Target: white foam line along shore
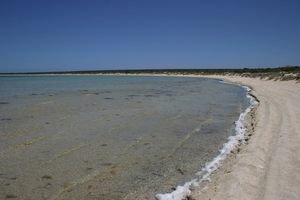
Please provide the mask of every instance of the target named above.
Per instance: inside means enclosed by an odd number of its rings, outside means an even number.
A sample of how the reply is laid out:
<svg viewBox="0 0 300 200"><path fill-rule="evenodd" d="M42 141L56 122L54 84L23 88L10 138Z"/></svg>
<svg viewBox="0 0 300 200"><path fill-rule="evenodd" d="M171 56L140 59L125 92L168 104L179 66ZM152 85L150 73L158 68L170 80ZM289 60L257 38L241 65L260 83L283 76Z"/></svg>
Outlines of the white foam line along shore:
<svg viewBox="0 0 300 200"><path fill-rule="evenodd" d="M196 187L204 181L210 181L210 174L217 170L220 164L220 161L224 160L228 154L242 142L243 143L244 141L246 129L244 125L245 123L245 117L258 102L250 94L249 96L250 88L245 86L241 86L248 92L247 97L250 101L250 105L244 112L240 114L239 119L235 123L235 135L229 137L228 142L224 144L222 149L220 150L220 154L216 157L210 162L206 163L206 165L195 175L199 176L195 179L187 182L182 186L178 186L172 193L158 194L154 197L159 200L181 200L191 194L190 187ZM224 84L228 84L225 81Z"/></svg>
<svg viewBox="0 0 300 200"><path fill-rule="evenodd" d="M252 135L247 145L243 146L235 156L229 167L221 173L212 176L212 181L209 186L205 191L198 189L193 190L190 199L201 200L209 199L214 200L224 199L229 200L241 199L246 200L269 200L286 199L293 200L300 199L300 106L300 84L295 81L284 81L262 80L258 78L249 78L237 76L210 76L210 78L216 78L242 85L246 85L252 89L251 93L259 100L259 104L256 109L254 114L253 129Z"/></svg>

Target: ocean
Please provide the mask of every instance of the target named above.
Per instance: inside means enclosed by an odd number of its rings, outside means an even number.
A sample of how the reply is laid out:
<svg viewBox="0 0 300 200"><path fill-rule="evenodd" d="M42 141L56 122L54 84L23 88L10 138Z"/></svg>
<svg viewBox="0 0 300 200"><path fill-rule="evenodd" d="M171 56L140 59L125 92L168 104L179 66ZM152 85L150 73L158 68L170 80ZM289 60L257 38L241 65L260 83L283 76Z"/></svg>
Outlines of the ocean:
<svg viewBox="0 0 300 200"><path fill-rule="evenodd" d="M179 185L199 177L198 172L218 155L229 137L236 135L235 124L239 117L251 104L245 88L215 79L189 77L147 76L80 75L79 75L1 76L0 81L0 198L14 197L18 199L155 199L156 194L170 193Z"/></svg>

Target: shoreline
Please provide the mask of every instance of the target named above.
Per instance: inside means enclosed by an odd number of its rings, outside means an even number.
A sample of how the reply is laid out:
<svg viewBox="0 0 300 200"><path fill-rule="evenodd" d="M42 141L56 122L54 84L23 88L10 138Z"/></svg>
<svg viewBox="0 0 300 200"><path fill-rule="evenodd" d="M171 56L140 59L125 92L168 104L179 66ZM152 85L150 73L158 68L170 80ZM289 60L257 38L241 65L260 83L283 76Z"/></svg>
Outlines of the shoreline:
<svg viewBox="0 0 300 200"><path fill-rule="evenodd" d="M294 81L278 82L271 80L263 80L259 79L234 76L199 76L197 77L215 78L224 80L233 83L247 86L251 88L251 94L258 99L260 103L255 110L251 124L251 129L247 134L251 135L247 145L243 145L237 149L227 157L221 167L212 175L211 180L207 185L193 188L192 194L188 197L195 200L218 199L293 199L300 199L300 192L298 189L300 185L300 161L299 157L300 135L300 109L299 105L300 99L300 86Z"/></svg>
<svg viewBox="0 0 300 200"><path fill-rule="evenodd" d="M197 186L186 187L191 190L185 200L228 199L300 199L300 193L298 189L300 186L300 159L298 155L300 154L300 109L299 105L300 99L300 85L295 81L285 81L263 80L256 78L250 78L238 76L228 76L212 75L208 76L196 75L169 75L163 74L159 75L143 74L110 74L118 76L162 76L211 78L234 84L251 88L250 95L260 103L246 115L245 125L248 127L245 133L245 145L240 143L228 154L226 154L226 159L220 161L221 165L218 169L213 171L209 179L203 181ZM177 199L175 198L166 198L169 199Z"/></svg>
<svg viewBox="0 0 300 200"><path fill-rule="evenodd" d="M117 155L122 155L122 156L115 156L117 159L105 157L106 154L105 152L110 152L110 147L119 146L114 141L114 136L111 137L112 139L104 140L106 138L96 137L100 139L100 142L78 142L75 141L78 135L82 135L81 131L90 132L97 137L97 134L93 134L94 131L74 122L81 122L82 111L83 106L85 111L89 110L89 116L94 116L90 118L84 118L85 124L88 124L89 127L94 127L95 117L98 117L96 122L100 122L100 117L98 118L100 111L102 115L101 117L108 113L110 116L119 116L121 112L121 116L134 116L131 118L136 120L128 120L138 122L137 117L134 117L139 115L132 114L133 112L121 111L118 109L114 111L109 109L106 109L107 111L102 111L103 108L111 108L104 105L100 99L111 105L113 102L104 100L105 97L114 97L114 99L123 99L123 98L117 98L109 94L108 96L104 92L104 95L98 96L93 88L89 91L82 90L79 87L76 93L71 92L71 95L60 95L62 93L57 91L49 93L48 92L36 91L34 90L27 94L28 106L24 106L25 111L30 111L23 114L24 112L17 113L19 112L17 108L14 112L18 114L9 114L12 106L15 105L15 101L10 101L11 99L7 99L7 110L3 110L3 117L6 117L6 112L8 115L7 121L12 121L12 125L16 118L25 119L17 122L24 122L26 125L20 128L24 128L24 131L27 125L37 127L30 130L29 137L22 139L22 135L26 135L18 132L13 131L19 129L18 126L11 126L11 129L4 132L8 135L20 135L20 140L15 140L16 145L13 145L12 148L4 148L9 150L16 150L16 151L9 151L17 155L18 152L23 152L22 158L18 159L20 168L8 168L8 171L4 170L3 174L11 175L11 177L5 178L3 183L10 187L5 187L5 193L1 193L2 197L5 198L5 196L25 197L56 198L57 197L58 199L69 198L88 198L91 196L101 198L109 197L116 198L124 196L124 199L154 199L155 194L160 191L172 191L174 186L178 185L173 177L181 178L181 183L194 178L195 177L193 172L197 172L204 166L206 161L212 160L216 155L215 154L208 157L206 153L205 162L201 159L201 165L194 158L199 156L197 154L200 154L195 151L198 145L196 144L189 143L185 146L186 149L191 149L192 152L196 153L190 156L191 159L186 159L180 156L176 159L178 161L174 162L173 152L182 144L182 141L186 139L186 132L188 137L199 129L194 129L194 124L190 124L181 129L184 137L178 137L181 140L179 142L171 143L171 141L168 141L169 144L171 144L171 154L167 152L166 157L170 157L171 166L165 170L163 163L165 163L164 161L154 164L152 170L146 162L155 163L155 158L145 162L141 161L138 167L142 169L141 172L137 173L141 177L147 177L147 179L136 178L137 176L135 176L132 178L133 181L140 182L134 190L134 187L127 187L126 181L124 181L124 185L121 184L97 183L97 181L102 180L110 176L115 177L110 180L114 180L118 177L114 175L116 170L118 174L121 174L123 169L124 171L128 169L133 168L131 160L125 158L130 155L132 158L134 156L139 157L139 155L135 155L135 152L143 152L143 149L148 153L145 153L148 156L150 152L144 146L156 133L160 135L160 130L171 130L169 124L165 127L163 126L158 127L159 130L151 130L154 134L145 134L145 137L133 137L139 140L129 140L129 144L126 139L129 137L125 137L125 140L122 140L129 145L123 146L124 148L119 148L127 151L127 153L123 153L124 151ZM192 80L196 85L190 91L197 90L195 92L199 91L201 95L201 90L198 90L197 87L202 85L201 79L189 78L187 80L183 80L184 78L167 79L167 84L175 88L174 91L176 95L176 91L181 91L180 87L174 87L180 85L186 81ZM240 92L244 93L242 88L228 84L218 83L223 81L211 79L210 81L217 83L221 88L228 89L228 92L232 93L230 88L233 87L233 90L237 89L240 95ZM72 104L72 101L70 105L76 105L71 107L65 106L66 109L61 109L62 107L59 107L59 103L66 103L67 102L65 97L73 97L74 94L79 104ZM33 158L31 159L30 155L40 155L35 153L36 147L43 146L42 149L47 153L46 157ZM194 99L191 109L198 108L199 99L194 97L193 95L182 99L182 103ZM104 118L103 123L108 124L106 127L108 134L110 130L114 130L115 126L114 125L118 125L119 123L105 123L110 118ZM222 143L226 142L229 135L224 137L222 141L219 145L213 145L214 141L210 143L214 147L214 152L218 154L218 146L220 148L222 147ZM152 187L152 180L156 181L160 176L163 183L161 187ZM70 141L70 142L63 142L62 146L55 142L55 145L57 148L53 149L53 152L51 146L53 146L53 138L55 139L59 137L60 141ZM238 117L242 110L235 110L232 115L236 116L229 121L230 124L237 120ZM201 116L192 119L197 119L196 124L198 124L201 119L201 124L212 118L208 117L201 118ZM182 116L176 111L171 113L170 119L175 119ZM158 79L154 77L137 78L142 81ZM124 102L118 102L119 105L123 105L125 108L131 108L131 105ZM167 186L167 182L165 182L165 176L169 180L173 179L175 181ZM67 169L68 174L66 176L60 169L62 166ZM162 88L161 84L157 85L157 82L149 88L155 89L157 87ZM123 158L123 161L128 160L123 164L117 166L118 163L121 163L117 157ZM45 181L51 181L51 187L48 184L46 188L38 186L47 184ZM18 185L28 182L31 183L18 189ZM155 146L161 146L156 144L158 140L150 140ZM101 160L96 159L96 163L92 155L99 155L95 157L99 158L101 156ZM9 154L3 154L3 159L8 161L10 158L4 157ZM142 191L141 195L135 195L135 191ZM102 90L101 84L98 91L100 95L100 92L108 90ZM76 168L68 167L69 164L74 165L75 162ZM108 188L100 191L99 187L102 186ZM129 101L133 103L142 100L137 98L134 101ZM217 104L222 105L222 101L215 100ZM169 140L168 138L162 138L162 143L165 143L166 139ZM186 118L187 125L191 119L189 117ZM157 151L157 155L160 155L165 152ZM22 194L19 192L21 189L27 191ZM157 109L154 106L151 106L150 111L153 107L155 113ZM185 130L189 130L190 126L193 130L191 132L187 132ZM73 176L75 170L80 175ZM192 178L185 178L181 175L187 175ZM200 109L194 113L197 115L197 113L202 113ZM132 95L138 92L138 90L132 91ZM44 118L46 112L50 118ZM212 87L209 84L205 87L203 89ZM168 100L164 101L164 98L158 101L169 102ZM172 133L176 133L177 130L172 129ZM191 166L194 166L193 170L188 170ZM172 90L168 90L168 93L172 94ZM186 92L180 93L180 96L178 98L182 98L181 95ZM106 144L103 148L100 143ZM36 176L41 179L32 179ZM84 151L84 155L89 155L89 156L81 156ZM209 79L206 78L202 80L209 81ZM141 88L141 93L144 90L144 87ZM227 95L226 99L232 99ZM247 99L243 105L247 105ZM243 110L249 106L243 106ZM36 108L44 108L38 111ZM65 120L65 116L71 116ZM92 185L92 187L86 188L86 186ZM31 194L26 192L35 191ZM78 79L80 86L82 82ZM183 82L179 82L175 80L182 80ZM181 127L179 120L177 124ZM145 118L140 118L143 122ZM102 130L100 126L97 130ZM118 183L122 183L123 181L117 181ZM120 132L117 129L115 133ZM120 194L119 191L125 191ZM166 80L165 78L162 77L162 80ZM129 123L125 123L127 127ZM73 140L69 136L72 135ZM92 149L96 149L94 153ZM81 161L82 157L85 161ZM51 173L49 173L49 169L51 169ZM155 115L158 116L165 116L163 115ZM210 102L211 98L207 100ZM52 111L59 111L54 113ZM46 130L41 132L39 130ZM79 149L83 147L81 150L77 151ZM73 107L74 109L68 110ZM81 80L87 80L85 78ZM41 95L40 97L35 95ZM85 102L83 105L81 102ZM33 116L33 117L27 117L27 116ZM57 122L55 119L59 119ZM69 127L66 130L65 127ZM137 132L141 132L138 129ZM193 145L197 145L192 148ZM96 152L102 152L97 154ZM33 166L31 163L35 163ZM26 174L22 172L26 171ZM28 80L32 79L29 77ZM132 106L135 107L134 103ZM194 165L191 164L196 162ZM25 164L22 166L21 163ZM164 125L161 123L159 125ZM47 180L47 179L52 179L52 180ZM219 99L219 96L216 96ZM149 176L145 172L149 174Z"/></svg>
<svg viewBox="0 0 300 200"><path fill-rule="evenodd" d="M236 200L243 199L247 200L266 199L287 199L296 200L300 198L300 192L298 188L300 187L300 160L299 156L300 152L300 108L299 104L300 100L300 85L296 80L280 81L229 75L192 75L162 74L159 76L170 76L193 77L220 79L224 81L242 86L248 86L251 90L250 94L260 103L249 116L251 123L246 134L249 138L246 145L241 145L233 151L221 162L221 166L211 175L210 180L198 186L190 186L191 193L184 199L189 200L216 200L225 199ZM152 74L140 74L148 76ZM177 199L172 197L168 199Z"/></svg>
<svg viewBox="0 0 300 200"><path fill-rule="evenodd" d="M184 185L178 185L173 192L169 193L160 194L156 194L156 199L161 200L172 200L193 199L193 196L203 194L204 191L211 193L211 182L213 182L215 174L221 175L219 173L225 169L227 170L230 164L241 147L241 146L245 145L252 135L253 125L254 114L256 109L259 102L255 96L251 94L251 89L247 86L234 83L219 78L211 77L225 84L229 84L238 85L244 88L247 93L247 98L249 99L250 105L240 114L238 119L235 123L235 135L228 137L227 142L223 143L223 147L219 151L221 152L210 161L205 164L200 171L196 172L196 178L192 180L187 181ZM185 77L208 78L207 77L191 76L180 76Z"/></svg>

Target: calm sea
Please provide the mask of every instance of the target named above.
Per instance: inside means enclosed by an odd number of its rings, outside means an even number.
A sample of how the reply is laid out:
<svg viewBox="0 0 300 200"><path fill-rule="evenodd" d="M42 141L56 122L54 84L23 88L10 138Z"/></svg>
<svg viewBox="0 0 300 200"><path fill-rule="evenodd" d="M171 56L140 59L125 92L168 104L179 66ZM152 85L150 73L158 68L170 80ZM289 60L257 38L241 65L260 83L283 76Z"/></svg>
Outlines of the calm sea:
<svg viewBox="0 0 300 200"><path fill-rule="evenodd" d="M171 192L175 187L195 178L197 172L217 155L229 136L234 134L234 123L240 115L249 105L245 89L239 86L223 83L218 80L201 78L145 76L12 76L0 77L0 198L13 197L17 199L141 199L154 199L155 194Z"/></svg>

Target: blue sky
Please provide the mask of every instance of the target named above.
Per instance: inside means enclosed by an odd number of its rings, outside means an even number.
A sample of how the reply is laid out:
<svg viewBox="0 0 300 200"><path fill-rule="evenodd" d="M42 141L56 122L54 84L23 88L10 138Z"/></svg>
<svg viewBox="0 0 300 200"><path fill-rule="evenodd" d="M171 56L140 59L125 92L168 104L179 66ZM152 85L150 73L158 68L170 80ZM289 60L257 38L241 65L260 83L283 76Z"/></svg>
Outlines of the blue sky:
<svg viewBox="0 0 300 200"><path fill-rule="evenodd" d="M255 68L276 67L288 65L300 65L300 0L250 0L221 0L217 1L185 0L131 0L97 0L70 1L64 0L0 0L0 72L26 72L49 71L93 70L130 69L220 68Z"/></svg>

